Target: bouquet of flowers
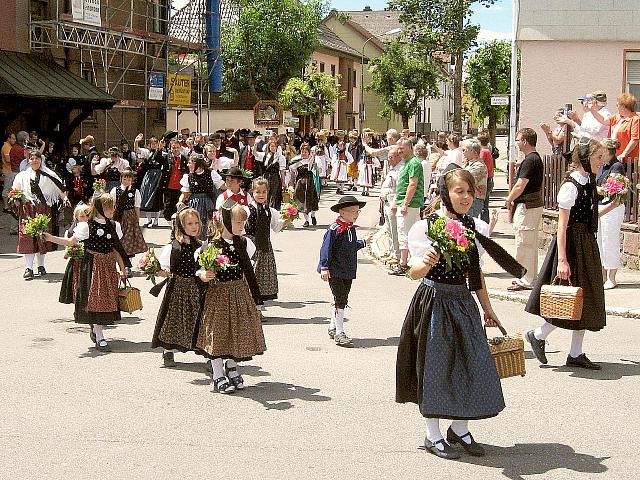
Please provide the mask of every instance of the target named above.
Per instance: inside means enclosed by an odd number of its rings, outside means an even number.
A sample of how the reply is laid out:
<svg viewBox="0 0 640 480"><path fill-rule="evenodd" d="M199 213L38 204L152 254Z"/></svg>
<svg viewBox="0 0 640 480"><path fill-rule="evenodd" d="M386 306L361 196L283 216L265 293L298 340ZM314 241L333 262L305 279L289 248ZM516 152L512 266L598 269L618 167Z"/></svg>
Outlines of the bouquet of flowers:
<svg viewBox="0 0 640 480"><path fill-rule="evenodd" d="M65 247L65 252L66 258L77 259L82 259L84 256L84 244L81 242L79 242L74 245Z"/></svg>
<svg viewBox="0 0 640 480"><path fill-rule="evenodd" d="M93 185L93 189L95 192L104 191L106 190L107 184L106 180L102 179L98 179L94 181Z"/></svg>
<svg viewBox="0 0 640 480"><path fill-rule="evenodd" d="M11 189L7 196L8 202L12 207L17 208L21 206L26 199L26 197L23 191L19 189Z"/></svg>
<svg viewBox="0 0 640 480"><path fill-rule="evenodd" d="M294 201L291 202L283 205L280 212L281 218L292 221L295 219L299 218L299 212L298 205Z"/></svg>
<svg viewBox="0 0 640 480"><path fill-rule="evenodd" d="M628 193L632 187L632 183L628 178L621 174L612 173L607 179L603 185L597 188L598 194L609 199L611 201L616 201L622 204L625 200Z"/></svg>
<svg viewBox="0 0 640 480"><path fill-rule="evenodd" d="M235 264L231 264L230 258L222 253L221 249L212 244L210 244L205 250L200 253L198 260L200 266L207 270L217 272L225 270L228 268L238 266Z"/></svg>
<svg viewBox="0 0 640 480"><path fill-rule="evenodd" d="M139 261L139 267L142 272L146 275L146 279L151 281L153 285L156 285L156 281L155 279L156 275L161 269L160 263L156 256L153 248L150 248Z"/></svg>
<svg viewBox="0 0 640 480"><path fill-rule="evenodd" d="M29 217L29 218L23 220L24 228L24 233L30 236L38 238L42 236L42 234L48 231L49 224L51 219L48 215L42 214L38 214L33 218Z"/></svg>
<svg viewBox="0 0 640 480"><path fill-rule="evenodd" d="M429 222L427 234L428 239L432 242L432 246L445 258L446 264L446 272L450 272L454 265L461 269L463 262L468 262L468 251L475 246L475 234L472 230L468 229L459 220L451 220L447 221L444 217L438 217L435 221Z"/></svg>
<svg viewBox="0 0 640 480"><path fill-rule="evenodd" d="M238 168L239 171L244 178L249 180L253 178L253 174L251 171L243 169L244 168Z"/></svg>

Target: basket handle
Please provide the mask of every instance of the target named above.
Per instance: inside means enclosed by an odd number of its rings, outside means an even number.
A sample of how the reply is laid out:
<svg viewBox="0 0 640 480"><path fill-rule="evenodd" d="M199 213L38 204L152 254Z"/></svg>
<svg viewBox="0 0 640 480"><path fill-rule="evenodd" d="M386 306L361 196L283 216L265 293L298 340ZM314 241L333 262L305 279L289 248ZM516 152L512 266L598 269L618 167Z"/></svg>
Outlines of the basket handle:
<svg viewBox="0 0 640 480"><path fill-rule="evenodd" d="M508 334L505 328L501 325L497 325L498 330L499 329L503 336L507 336ZM486 324L484 327L485 335L486 337L487 329Z"/></svg>
<svg viewBox="0 0 640 480"><path fill-rule="evenodd" d="M121 285L124 287L128 286L131 287L131 285L128 277L125 279L120 278L119 283L119 285Z"/></svg>
<svg viewBox="0 0 640 480"><path fill-rule="evenodd" d="M561 279L556 275L554 277L552 282L551 285L560 285L566 280ZM571 282L570 278L565 281L568 283L568 286L573 286Z"/></svg>

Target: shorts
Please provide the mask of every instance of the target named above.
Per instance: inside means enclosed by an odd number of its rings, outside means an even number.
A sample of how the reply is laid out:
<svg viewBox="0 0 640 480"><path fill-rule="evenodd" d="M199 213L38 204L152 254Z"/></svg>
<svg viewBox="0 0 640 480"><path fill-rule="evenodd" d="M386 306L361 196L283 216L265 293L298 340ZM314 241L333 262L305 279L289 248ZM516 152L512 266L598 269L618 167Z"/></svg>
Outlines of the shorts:
<svg viewBox="0 0 640 480"><path fill-rule="evenodd" d="M12 188L13 183L15 178L17 174L17 172L10 172L4 174L3 188L2 192L2 196L3 198L7 198L9 193Z"/></svg>
<svg viewBox="0 0 640 480"><path fill-rule="evenodd" d="M420 218L420 208L416 207L409 207L406 215L402 215L399 207L396 214L399 250L408 250L408 233L411 228Z"/></svg>

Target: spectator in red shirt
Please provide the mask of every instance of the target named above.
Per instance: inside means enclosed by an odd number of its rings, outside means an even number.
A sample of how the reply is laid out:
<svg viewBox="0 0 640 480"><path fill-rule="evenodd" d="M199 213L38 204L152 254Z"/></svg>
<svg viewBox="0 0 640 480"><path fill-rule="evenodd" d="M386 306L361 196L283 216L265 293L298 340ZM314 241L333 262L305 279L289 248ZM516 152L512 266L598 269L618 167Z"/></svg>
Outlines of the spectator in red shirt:
<svg viewBox="0 0 640 480"><path fill-rule="evenodd" d="M171 153L167 158L169 166L169 171L163 182L164 190L164 216L167 221L171 220L174 213L176 213L177 206L181 192L181 186L180 181L183 175L188 173L188 160L185 156L181 154L182 149L181 144L176 138L170 142L170 149Z"/></svg>
<svg viewBox="0 0 640 480"><path fill-rule="evenodd" d="M480 218L487 223L489 222L489 208L490 196L494 186L494 160L491 151L488 147L490 138L487 133L483 132L477 136L481 146L480 159L483 161L487 168L488 174L487 181L486 196L484 200L484 207Z"/></svg>
<svg viewBox="0 0 640 480"><path fill-rule="evenodd" d="M591 112L596 120L605 125L609 125L609 137L618 140L621 145L617 152L618 161L625 162L639 157L640 129L640 116L636 113L637 105L637 100L634 95L627 93L622 93L617 100L618 113L608 117L603 117L600 111L596 110L596 106L591 106Z"/></svg>

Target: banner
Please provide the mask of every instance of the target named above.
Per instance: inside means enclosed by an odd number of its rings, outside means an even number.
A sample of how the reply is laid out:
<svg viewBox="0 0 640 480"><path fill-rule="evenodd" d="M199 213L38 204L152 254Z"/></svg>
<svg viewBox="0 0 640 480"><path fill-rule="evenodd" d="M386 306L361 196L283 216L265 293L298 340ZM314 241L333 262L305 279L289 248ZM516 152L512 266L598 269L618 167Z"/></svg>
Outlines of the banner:
<svg viewBox="0 0 640 480"><path fill-rule="evenodd" d="M101 7L100 0L72 0L72 17L75 22L88 24L97 26L101 26L101 18L100 11Z"/></svg>
<svg viewBox="0 0 640 480"><path fill-rule="evenodd" d="M191 104L191 85L192 77L190 76L184 75L168 74L168 84L167 88L169 93L168 104L171 105L181 105L185 106Z"/></svg>
<svg viewBox="0 0 640 480"><path fill-rule="evenodd" d="M160 72L150 72L149 77L149 89L148 100L158 100L162 101L164 98L164 82L165 74Z"/></svg>

